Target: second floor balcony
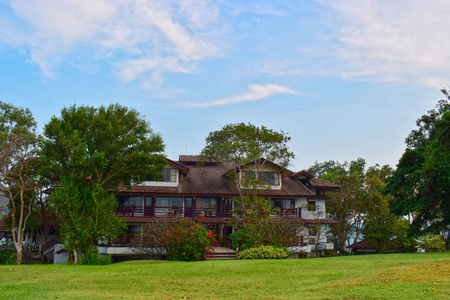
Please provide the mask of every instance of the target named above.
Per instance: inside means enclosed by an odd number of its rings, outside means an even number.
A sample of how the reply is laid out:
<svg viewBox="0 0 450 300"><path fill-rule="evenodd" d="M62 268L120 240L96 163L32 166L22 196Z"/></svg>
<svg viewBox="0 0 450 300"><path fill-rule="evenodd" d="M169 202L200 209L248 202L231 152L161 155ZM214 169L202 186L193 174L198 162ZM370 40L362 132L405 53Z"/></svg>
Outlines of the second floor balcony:
<svg viewBox="0 0 450 300"><path fill-rule="evenodd" d="M115 213L119 217L133 218L137 220L151 218L182 217L191 218L203 217L206 219L230 219L234 217L239 218L239 216L233 213L233 209L226 206L222 207L203 207L163 206L136 206L133 205L129 206L119 206ZM271 215L271 217L277 217L302 218L302 208L282 208L274 211Z"/></svg>

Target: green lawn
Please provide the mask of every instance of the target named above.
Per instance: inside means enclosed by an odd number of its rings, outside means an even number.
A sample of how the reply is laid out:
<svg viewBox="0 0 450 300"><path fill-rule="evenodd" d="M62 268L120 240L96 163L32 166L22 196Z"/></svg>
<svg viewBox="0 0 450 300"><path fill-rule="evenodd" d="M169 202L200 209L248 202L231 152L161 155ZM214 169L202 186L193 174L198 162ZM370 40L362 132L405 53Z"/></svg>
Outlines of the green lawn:
<svg viewBox="0 0 450 300"><path fill-rule="evenodd" d="M450 252L445 253L370 255L362 256L291 260L217 261L194 262L134 261L105 266L60 266L46 265L24 266L0 266L0 298L5 299L216 299L386 299L450 299Z"/></svg>

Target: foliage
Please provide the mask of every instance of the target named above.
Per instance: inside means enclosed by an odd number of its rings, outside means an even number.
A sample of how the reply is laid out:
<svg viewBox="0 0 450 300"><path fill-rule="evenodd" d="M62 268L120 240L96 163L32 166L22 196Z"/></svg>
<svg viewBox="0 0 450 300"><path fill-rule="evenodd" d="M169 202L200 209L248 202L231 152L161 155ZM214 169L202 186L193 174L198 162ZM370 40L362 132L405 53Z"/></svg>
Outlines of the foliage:
<svg viewBox="0 0 450 300"><path fill-rule="evenodd" d="M152 131L147 121L136 111L116 104L106 107L102 106L98 108L86 106L63 108L60 117L53 117L44 129L45 139L42 144L42 173L55 186L50 198L55 204L62 227L62 234L67 242L69 253L76 249L89 252L92 246L100 240L116 236L124 227L124 222L113 216L118 202L110 193L111 190L116 189L121 185L129 186L131 182L160 177L160 171L166 164L165 158L160 154L164 149L161 136Z"/></svg>
<svg viewBox="0 0 450 300"><path fill-rule="evenodd" d="M401 158L393 175L390 179L385 191L394 196L395 200L392 204L392 209L395 214L402 216L409 216L413 219L410 229L410 233L415 235L433 232L447 231L450 224L450 107L450 96L447 90L442 90L447 99L439 101L435 109L429 111L416 122L418 129L413 130L406 139L407 148Z"/></svg>
<svg viewBox="0 0 450 300"><path fill-rule="evenodd" d="M27 224L27 220L31 213L33 203L35 196L36 181L37 175L36 169L37 161L37 150L38 137L36 133L36 123L30 111L20 107L16 107L11 104L0 102L0 192L9 199L9 214L11 218L11 226L13 237L13 243L16 249L17 255L17 262L19 265L22 261L24 234Z"/></svg>
<svg viewBox="0 0 450 300"><path fill-rule="evenodd" d="M263 245L270 245L278 247L288 247L293 245L297 241L298 235L304 228L304 225L299 220L286 218L276 218L272 219L267 219L243 222L236 231L227 236L232 240L232 247L237 248L241 251Z"/></svg>
<svg viewBox="0 0 450 300"><path fill-rule="evenodd" d="M446 250L445 247L445 241L441 236L437 235L428 234L421 237L421 241L419 242L419 246L427 252L442 252Z"/></svg>
<svg viewBox="0 0 450 300"><path fill-rule="evenodd" d="M165 220L148 223L142 228L142 232L137 233L134 243L137 248L134 251L135 254L146 256L152 256L166 254L168 260L185 261L194 261L205 260L208 253L212 245L217 243L214 237L214 230L209 231L199 223L187 218L166 218Z"/></svg>
<svg viewBox="0 0 450 300"><path fill-rule="evenodd" d="M16 251L14 245L11 243L6 244L0 245L0 265L11 265L15 263L16 263Z"/></svg>
<svg viewBox="0 0 450 300"><path fill-rule="evenodd" d="M243 216L246 221L251 220L268 218L270 213L270 202L263 198L258 196L258 190L269 188L260 174L268 160L285 168L289 163L290 159L294 158L294 154L288 150L287 144L291 139L282 131L278 132L263 126L259 127L252 124L238 123L225 125L221 130L209 133L206 139L206 144L200 154L205 161L212 160L219 160L233 163L234 169L229 171L228 176L235 184L241 197L235 199L236 207L236 213ZM245 176L244 171L251 171L251 175Z"/></svg>
<svg viewBox="0 0 450 300"><path fill-rule="evenodd" d="M359 158L357 160L341 164L335 161L329 161L322 163L316 163L307 170L322 179L341 185L342 189L330 193L331 199L327 201L327 210L332 218L341 222L331 228L331 232L336 238L338 245L342 248L359 240L361 235L378 246L379 251L389 250L393 247L398 248L397 244L390 242L395 239L402 241L403 249L411 249L407 244L411 242L406 237L406 226L405 222L392 214L389 207L392 197L381 193L387 184L387 180L392 173L392 169L388 165L381 166L377 165L366 168L365 159Z"/></svg>
<svg viewBox="0 0 450 300"><path fill-rule="evenodd" d="M92 246L97 244L100 239L104 240L111 239L120 234L125 227L124 220L116 217L114 213L118 204L114 195L102 188L100 184L94 183L90 184L85 180L78 180L76 177L71 179L62 179L59 184L59 188L52 193L52 199L58 208L57 214L62 225L61 232L61 239L66 242L65 248L71 250L79 250L84 253L88 253L96 248Z"/></svg>
<svg viewBox="0 0 450 300"><path fill-rule="evenodd" d="M286 167L290 159L294 158L294 154L289 151L286 144L290 141L290 137L286 136L283 131L277 132L264 126L259 127L252 124L238 123L225 125L221 130L217 131L211 132L206 139L206 144L204 148L201 152L201 156L212 159L219 159L226 162L234 162L236 166L263 158Z"/></svg>
<svg viewBox="0 0 450 300"><path fill-rule="evenodd" d="M241 251L237 254L237 258L240 259L283 259L287 258L290 254L286 249L270 246L269 246L262 245L257 247L251 248Z"/></svg>
<svg viewBox="0 0 450 300"><path fill-rule="evenodd" d="M85 253L79 262L80 265L108 265L112 263L110 255L103 256L99 256L98 252L98 248L94 248L91 252Z"/></svg>

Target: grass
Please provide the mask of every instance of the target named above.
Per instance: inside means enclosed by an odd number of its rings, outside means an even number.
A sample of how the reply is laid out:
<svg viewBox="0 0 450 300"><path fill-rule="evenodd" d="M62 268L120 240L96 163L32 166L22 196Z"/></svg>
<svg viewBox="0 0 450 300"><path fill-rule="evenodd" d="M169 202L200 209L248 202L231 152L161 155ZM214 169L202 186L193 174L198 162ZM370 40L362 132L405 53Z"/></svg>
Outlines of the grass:
<svg viewBox="0 0 450 300"><path fill-rule="evenodd" d="M45 265L23 266L0 266L0 299L7 299L450 299L450 253L391 254L293 260L216 261L195 262L133 261L104 266L61 266Z"/></svg>

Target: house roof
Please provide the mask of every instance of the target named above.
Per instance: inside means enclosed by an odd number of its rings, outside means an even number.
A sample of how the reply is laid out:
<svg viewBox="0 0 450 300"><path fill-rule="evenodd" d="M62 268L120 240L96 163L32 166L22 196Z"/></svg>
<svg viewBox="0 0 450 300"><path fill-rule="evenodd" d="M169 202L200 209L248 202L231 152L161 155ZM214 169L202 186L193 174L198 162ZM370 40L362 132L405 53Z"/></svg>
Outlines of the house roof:
<svg viewBox="0 0 450 300"><path fill-rule="evenodd" d="M234 164L227 162L213 162L201 164L195 163L200 161L199 157L191 155L181 155L179 162L169 161L169 163L178 165L180 170L184 168L188 171L180 181L178 186L144 186L146 185L132 186L130 190L123 187L118 190L123 193L131 193L161 195L185 195L222 196L229 197L238 196L239 192L235 184L227 175L229 171L234 169ZM293 198L298 197L315 198L316 196L310 189L293 176L282 176L281 181L281 189L267 189L261 190L259 194L264 197ZM283 173L291 175L293 172L269 161L265 161L265 164ZM336 188L340 187L322 180L313 181L320 186L324 186L328 183L330 187Z"/></svg>
<svg viewBox="0 0 450 300"><path fill-rule="evenodd" d="M332 190L336 190L341 188L341 186L340 185L329 182L326 181L318 178L313 178L315 177L311 178L310 177L310 181L313 186L317 188L327 189Z"/></svg>
<svg viewBox="0 0 450 300"><path fill-rule="evenodd" d="M190 169L186 166L175 161L173 161L169 159L167 159L169 165L176 167L181 172L186 175L186 173L187 175Z"/></svg>

